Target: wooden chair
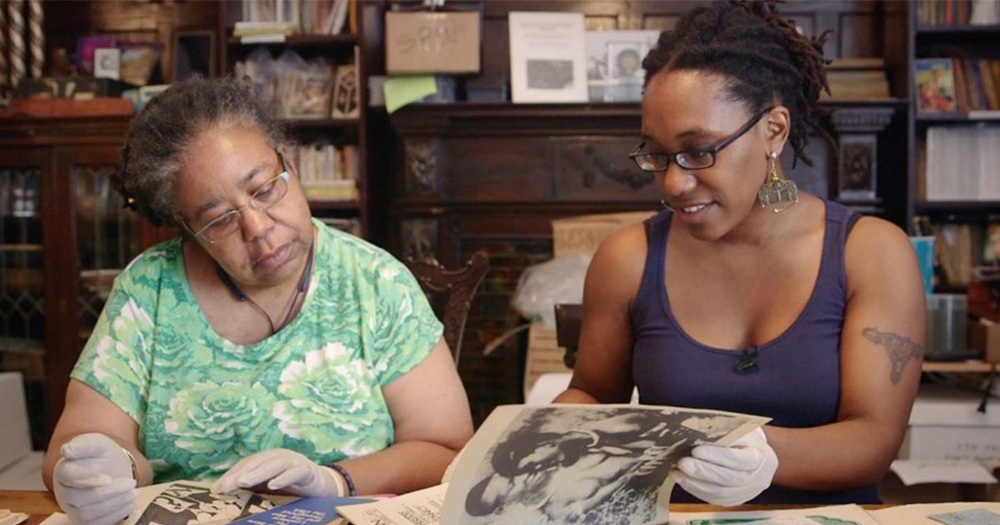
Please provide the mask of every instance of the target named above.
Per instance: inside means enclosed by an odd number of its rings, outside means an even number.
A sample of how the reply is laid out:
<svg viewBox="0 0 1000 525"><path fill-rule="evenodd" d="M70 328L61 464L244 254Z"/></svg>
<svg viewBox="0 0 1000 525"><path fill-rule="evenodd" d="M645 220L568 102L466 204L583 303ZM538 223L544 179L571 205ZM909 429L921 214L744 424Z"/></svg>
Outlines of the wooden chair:
<svg viewBox="0 0 1000 525"><path fill-rule="evenodd" d="M568 368L573 368L575 364L576 354L579 342L582 323L582 314L583 310L581 304L555 304L555 312L557 339L558 346L565 348L564 362Z"/></svg>
<svg viewBox="0 0 1000 525"><path fill-rule="evenodd" d="M453 355L456 365L458 364L467 316L475 293L489 269L489 257L485 252L479 251L474 254L462 268L451 270L445 268L432 258L418 260L408 257L405 262L427 295L435 311L442 319L444 326L444 337Z"/></svg>

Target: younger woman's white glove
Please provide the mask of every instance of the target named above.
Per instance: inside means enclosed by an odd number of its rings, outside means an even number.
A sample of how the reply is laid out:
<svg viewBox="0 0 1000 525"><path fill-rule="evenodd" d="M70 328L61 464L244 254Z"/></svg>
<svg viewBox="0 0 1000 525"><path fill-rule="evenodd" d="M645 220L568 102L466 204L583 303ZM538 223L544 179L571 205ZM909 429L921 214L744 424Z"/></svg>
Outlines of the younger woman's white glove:
<svg viewBox="0 0 1000 525"><path fill-rule="evenodd" d="M318 465L300 453L285 449L273 449L254 454L242 459L213 484L211 491L225 493L239 488L249 489L267 482L266 487L269 491L282 491L293 495L319 497L345 495L344 483L339 474L332 469Z"/></svg>
<svg viewBox="0 0 1000 525"><path fill-rule="evenodd" d="M62 458L55 465L53 473L53 492L60 507L73 523L80 525L111 525L120 521L132 513L137 494L131 459L122 447L108 436L98 433L90 433L77 436L62 445L60 450Z"/></svg>
<svg viewBox="0 0 1000 525"><path fill-rule="evenodd" d="M690 457L682 458L677 465L678 470L672 471L672 475L678 484L689 493L711 504L730 506L742 504L754 498L770 486L778 466L778 460L774 451L768 444L763 429L758 428L728 446L702 445L694 448Z"/></svg>

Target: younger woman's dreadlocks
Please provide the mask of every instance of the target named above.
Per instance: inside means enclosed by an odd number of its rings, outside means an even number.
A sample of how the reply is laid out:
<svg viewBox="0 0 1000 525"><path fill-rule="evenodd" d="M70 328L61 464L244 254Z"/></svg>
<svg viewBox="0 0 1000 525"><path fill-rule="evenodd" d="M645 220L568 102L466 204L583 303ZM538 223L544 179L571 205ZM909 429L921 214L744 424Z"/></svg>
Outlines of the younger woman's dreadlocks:
<svg viewBox="0 0 1000 525"><path fill-rule="evenodd" d="M812 167L812 161L804 154L809 128L815 129L832 143L832 138L820 127L819 120L825 113L817 106L821 89L828 91L822 47L828 33L815 38L808 38L799 33L791 21L781 18L777 11L774 0L730 0L695 9L683 16L674 30L662 33L655 48L643 60L646 84L661 70L702 70L719 74L726 78L728 94L747 103L750 113L755 113L774 103L780 103L789 109L791 118L790 141L794 151L793 166L799 158Z"/></svg>

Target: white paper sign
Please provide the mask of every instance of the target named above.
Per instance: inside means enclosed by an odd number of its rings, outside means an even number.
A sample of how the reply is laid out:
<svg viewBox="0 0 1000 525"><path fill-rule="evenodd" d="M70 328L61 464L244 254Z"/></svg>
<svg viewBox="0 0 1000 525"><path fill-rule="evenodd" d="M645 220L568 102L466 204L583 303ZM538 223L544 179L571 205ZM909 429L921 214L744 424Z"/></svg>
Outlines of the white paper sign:
<svg viewBox="0 0 1000 525"><path fill-rule="evenodd" d="M584 14L576 13L510 12L509 17L509 28L512 98L514 103L579 103L588 101L585 40L584 35Z"/></svg>

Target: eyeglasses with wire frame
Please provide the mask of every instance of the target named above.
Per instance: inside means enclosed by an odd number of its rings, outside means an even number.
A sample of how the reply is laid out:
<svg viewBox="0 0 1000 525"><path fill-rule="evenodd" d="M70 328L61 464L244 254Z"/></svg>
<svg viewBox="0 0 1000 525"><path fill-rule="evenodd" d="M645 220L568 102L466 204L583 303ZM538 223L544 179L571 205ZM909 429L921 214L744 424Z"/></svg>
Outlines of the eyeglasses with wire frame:
<svg viewBox="0 0 1000 525"><path fill-rule="evenodd" d="M220 241L230 236L240 229L239 219L242 215L244 208L249 208L259 212L265 212L281 201L288 191L288 181L290 176L283 156L278 152L278 157L283 171L273 178L268 180L251 194L246 204L230 210L211 220L196 231L182 219L185 226L194 236L212 244Z"/></svg>
<svg viewBox="0 0 1000 525"><path fill-rule="evenodd" d="M697 170L711 167L715 164L718 153L744 135L758 123L763 116L773 109L773 105L764 109L757 114L730 136L714 146L707 148L687 150L674 153L645 153L640 151L647 145L645 141L641 142L628 156L640 170L652 173L662 172L667 170L671 161L675 162L679 166L685 169Z"/></svg>

